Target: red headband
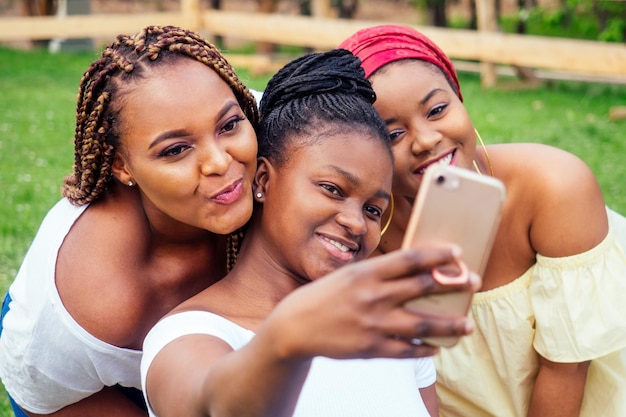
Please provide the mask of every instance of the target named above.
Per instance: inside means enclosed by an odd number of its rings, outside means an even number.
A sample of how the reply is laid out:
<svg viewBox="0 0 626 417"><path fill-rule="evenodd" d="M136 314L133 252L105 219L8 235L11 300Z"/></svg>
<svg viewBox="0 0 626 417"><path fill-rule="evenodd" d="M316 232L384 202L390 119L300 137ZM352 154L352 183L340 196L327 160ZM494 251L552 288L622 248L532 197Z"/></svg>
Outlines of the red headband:
<svg viewBox="0 0 626 417"><path fill-rule="evenodd" d="M402 59L416 59L429 62L440 68L452 83L457 87L458 97L462 100L459 82L453 64L443 51L427 37L411 27L395 25L381 25L360 30L340 44L338 48L347 49L360 58L367 77L384 65Z"/></svg>

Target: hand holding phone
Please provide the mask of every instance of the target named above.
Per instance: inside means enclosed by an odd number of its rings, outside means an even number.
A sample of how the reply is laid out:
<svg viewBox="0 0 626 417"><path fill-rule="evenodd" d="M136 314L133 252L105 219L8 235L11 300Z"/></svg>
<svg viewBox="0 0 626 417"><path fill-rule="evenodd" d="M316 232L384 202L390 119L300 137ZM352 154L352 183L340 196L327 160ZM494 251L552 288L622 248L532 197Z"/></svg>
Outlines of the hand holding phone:
<svg viewBox="0 0 626 417"><path fill-rule="evenodd" d="M444 285L466 280L468 271L479 275L483 274L492 248L500 218L505 196L505 189L502 182L492 177L484 176L468 170L452 166L434 165L426 169L418 193L402 244L403 248L417 246L421 243L455 243L463 249L462 259L463 263L433 270L433 278ZM415 299L406 303L406 308L419 313L439 315L466 315L470 307L473 293L469 291L433 294ZM424 342L434 345L450 347L457 343L458 338L454 337L424 338Z"/></svg>

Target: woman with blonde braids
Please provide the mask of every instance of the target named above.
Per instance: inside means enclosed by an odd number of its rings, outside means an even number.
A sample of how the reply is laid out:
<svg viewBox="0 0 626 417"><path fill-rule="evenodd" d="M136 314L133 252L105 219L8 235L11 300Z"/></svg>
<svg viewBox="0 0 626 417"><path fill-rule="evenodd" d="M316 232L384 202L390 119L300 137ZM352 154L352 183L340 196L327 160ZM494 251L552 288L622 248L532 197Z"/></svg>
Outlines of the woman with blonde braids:
<svg viewBox="0 0 626 417"><path fill-rule="evenodd" d="M17 415L85 416L147 416L140 388L140 366L142 341L150 328L171 309L223 277L234 261L238 232L248 221L252 212L252 182L256 168L257 146L254 128L258 117L255 100L218 51L194 33L174 27L149 27L132 37L120 35L89 68L81 81L77 108L75 173L66 180L63 199L48 213L3 304L3 330L0 336L0 376L11 398ZM415 336L468 334L470 330L464 318L421 319ZM383 280L396 262L393 258L379 260L377 270L346 267L340 273L356 278L377 273ZM435 251L404 262L415 269L434 256L449 257L449 251ZM423 277L424 292L433 291L426 272Z"/></svg>
<svg viewBox="0 0 626 417"><path fill-rule="evenodd" d="M134 36L119 36L86 71L81 81L77 107L74 173L65 180L62 199L47 215L5 300L3 330L0 339L0 376L16 405L16 413L67 415L147 415L142 406L134 405L126 389L140 389L139 367L143 338L151 326L171 308L224 276L230 261L227 246L236 243L227 236L239 230L250 219L252 208L251 182L256 168L256 137L253 126L258 117L255 100L217 49L194 33L174 27L151 26Z"/></svg>

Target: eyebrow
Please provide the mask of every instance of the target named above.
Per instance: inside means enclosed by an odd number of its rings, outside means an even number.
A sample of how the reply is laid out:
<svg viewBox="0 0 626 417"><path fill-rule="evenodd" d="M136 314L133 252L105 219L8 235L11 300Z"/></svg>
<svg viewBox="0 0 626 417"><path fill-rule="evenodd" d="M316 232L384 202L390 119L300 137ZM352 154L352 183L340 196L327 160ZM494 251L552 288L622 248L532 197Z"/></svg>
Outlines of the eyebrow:
<svg viewBox="0 0 626 417"><path fill-rule="evenodd" d="M351 185L355 187L359 185L361 181L357 177L351 173L338 166L332 165L328 165L327 167L345 178ZM376 197L384 198L385 199L390 200L390 194L385 191L381 189L376 192Z"/></svg>
<svg viewBox="0 0 626 417"><path fill-rule="evenodd" d="M422 106L436 94L441 92L445 92L445 90L441 88L435 88L425 95L424 98L419 101L419 105ZM398 120L396 117L391 117L393 118L385 119L384 121L386 125L392 124Z"/></svg>
<svg viewBox="0 0 626 417"><path fill-rule="evenodd" d="M156 137L149 145L148 149L152 149L160 143L166 140L177 137L183 136L188 134L188 131L184 129L175 129L163 132L156 136ZM222 108L218 113L215 119L217 121L221 119L234 107L240 106L236 100L229 100Z"/></svg>

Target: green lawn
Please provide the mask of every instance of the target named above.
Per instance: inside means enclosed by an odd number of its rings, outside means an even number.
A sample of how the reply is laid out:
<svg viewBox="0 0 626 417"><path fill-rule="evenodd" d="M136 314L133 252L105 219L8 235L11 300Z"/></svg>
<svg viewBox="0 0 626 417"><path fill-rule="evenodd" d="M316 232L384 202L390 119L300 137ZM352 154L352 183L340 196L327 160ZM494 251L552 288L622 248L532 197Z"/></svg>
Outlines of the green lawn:
<svg viewBox="0 0 626 417"><path fill-rule="evenodd" d="M65 54L51 55L41 51L24 52L0 48L0 292L3 293L15 275L21 260L44 214L60 197L60 187L63 177L70 172L73 155L73 125L77 87L82 73L96 54ZM626 129L626 120L611 122L608 117L611 106L626 106L626 86L573 83L556 83L536 89L504 89L482 90L478 76L470 74L460 74L465 102L477 128L486 143L531 141L549 144L566 149L586 161L598 177L608 205L626 214ZM268 77L256 78L241 70L242 79L255 89L262 89ZM11 415L4 395L0 391L0 417Z"/></svg>

